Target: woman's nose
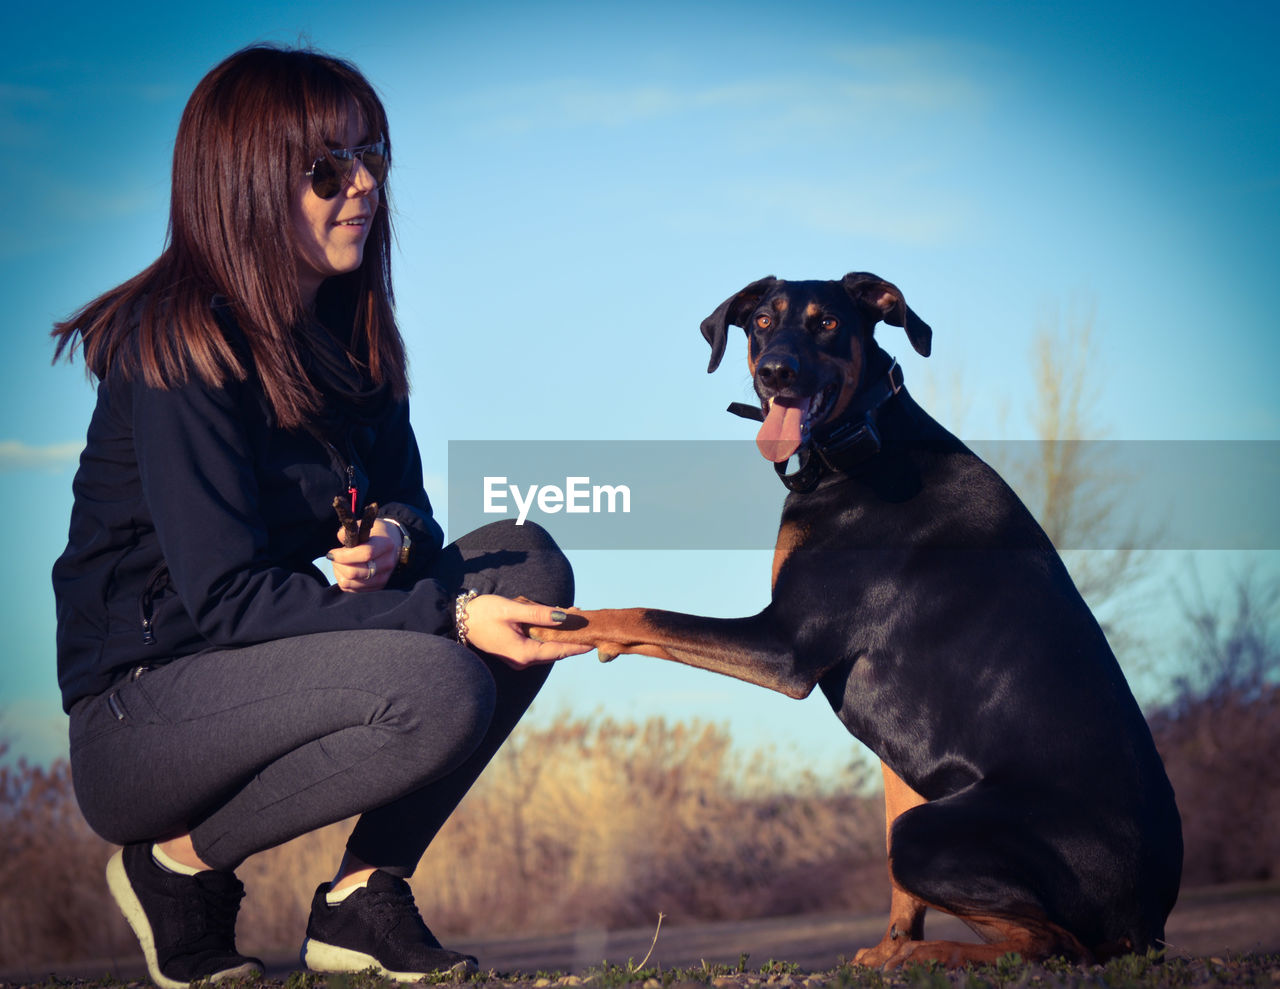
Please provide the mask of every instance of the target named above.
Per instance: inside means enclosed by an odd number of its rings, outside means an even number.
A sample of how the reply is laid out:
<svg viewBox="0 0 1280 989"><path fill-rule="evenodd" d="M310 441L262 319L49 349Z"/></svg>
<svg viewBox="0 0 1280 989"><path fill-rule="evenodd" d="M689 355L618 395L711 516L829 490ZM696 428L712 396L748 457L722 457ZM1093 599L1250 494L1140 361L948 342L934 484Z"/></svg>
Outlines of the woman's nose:
<svg viewBox="0 0 1280 989"><path fill-rule="evenodd" d="M347 194L349 198L360 196L366 196L377 189L378 183L360 158L355 158L347 185Z"/></svg>

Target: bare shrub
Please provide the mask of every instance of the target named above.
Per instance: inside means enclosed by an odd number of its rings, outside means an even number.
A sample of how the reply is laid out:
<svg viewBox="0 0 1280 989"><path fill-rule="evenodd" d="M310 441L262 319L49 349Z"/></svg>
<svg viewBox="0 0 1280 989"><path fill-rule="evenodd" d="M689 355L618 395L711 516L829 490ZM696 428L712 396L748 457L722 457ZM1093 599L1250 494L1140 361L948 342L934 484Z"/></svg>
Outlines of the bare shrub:
<svg viewBox="0 0 1280 989"><path fill-rule="evenodd" d="M1184 884L1203 884L1280 878L1280 831L1274 823L1280 815L1280 652L1275 625L1280 586L1247 574L1237 578L1226 605L1209 601L1199 589L1184 606L1190 629L1186 671L1174 680L1175 697L1148 717L1176 792L1183 819L1185 851Z"/></svg>
<svg viewBox="0 0 1280 989"><path fill-rule="evenodd" d="M414 880L424 903L434 903L440 917L468 932L500 933L649 923L660 910L673 920L741 917L879 903L883 895L881 872L871 865L877 881L869 899L850 877L855 868L882 860L880 804L862 793L856 770L837 792L824 791L804 768L776 767L765 752L735 758L726 729L699 722L671 724L660 718L639 722L562 718L549 727L524 730L511 740L433 845Z"/></svg>
<svg viewBox="0 0 1280 989"><path fill-rule="evenodd" d="M15 967L30 959L65 957L72 945L80 957L104 958L136 951L136 943L107 892L102 870L112 848L92 833L78 811L71 785L70 767L63 759L46 768L20 761L13 765L0 764L0 861L0 967Z"/></svg>
<svg viewBox="0 0 1280 989"><path fill-rule="evenodd" d="M1093 301L1083 297L1069 302L1065 316L1055 308L1038 321L1032 343L1032 370L1036 387L1029 420L1037 441L1032 446L1036 456L1009 458L1009 463L995 464L1018 492L1059 551L1084 599L1090 604L1116 652L1128 655L1139 645L1132 616L1141 612L1139 600L1152 563L1150 553L1134 548L1107 548L1118 542L1128 547L1151 545L1158 531L1148 522L1126 521L1121 491L1131 480L1114 456L1107 456L1103 447L1110 430L1096 416L1103 383L1099 370L1106 367L1095 333L1096 312Z"/></svg>

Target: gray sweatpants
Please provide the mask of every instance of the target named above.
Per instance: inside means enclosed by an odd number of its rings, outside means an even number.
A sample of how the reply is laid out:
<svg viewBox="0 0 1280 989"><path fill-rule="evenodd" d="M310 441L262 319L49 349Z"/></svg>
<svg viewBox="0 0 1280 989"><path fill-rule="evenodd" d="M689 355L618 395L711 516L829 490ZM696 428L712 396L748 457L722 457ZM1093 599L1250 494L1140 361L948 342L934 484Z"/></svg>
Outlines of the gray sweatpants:
<svg viewBox="0 0 1280 989"><path fill-rule="evenodd" d="M215 868L233 869L250 855L330 823L360 814L347 846L357 858L401 877L410 877L425 849L526 710L548 675L550 665L518 671L443 636L406 631L366 630L311 635L185 657L122 682L105 694L78 702L71 711L71 762L77 799L87 821L102 837L120 845L190 833L197 853ZM569 563L542 529L495 522L446 547L432 575L449 589L472 587L555 605L572 604L573 584Z"/></svg>

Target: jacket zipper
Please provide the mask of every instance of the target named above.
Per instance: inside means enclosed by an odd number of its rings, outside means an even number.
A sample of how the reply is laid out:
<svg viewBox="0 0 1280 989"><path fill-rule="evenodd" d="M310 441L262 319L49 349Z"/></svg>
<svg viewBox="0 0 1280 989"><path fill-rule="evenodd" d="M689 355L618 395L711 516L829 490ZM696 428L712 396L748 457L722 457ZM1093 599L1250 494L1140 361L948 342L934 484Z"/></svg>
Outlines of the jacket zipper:
<svg viewBox="0 0 1280 989"><path fill-rule="evenodd" d="M357 517L358 499L358 490L355 483L355 470L354 465L346 461L334 444L326 439L320 440L330 452L335 462L345 473L347 487L346 491L349 498L349 507L353 517Z"/></svg>
<svg viewBox="0 0 1280 989"><path fill-rule="evenodd" d="M160 563L151 573L147 579L140 597L139 606L143 644L148 645L155 644L153 604L156 593L168 578L169 574L166 563Z"/></svg>

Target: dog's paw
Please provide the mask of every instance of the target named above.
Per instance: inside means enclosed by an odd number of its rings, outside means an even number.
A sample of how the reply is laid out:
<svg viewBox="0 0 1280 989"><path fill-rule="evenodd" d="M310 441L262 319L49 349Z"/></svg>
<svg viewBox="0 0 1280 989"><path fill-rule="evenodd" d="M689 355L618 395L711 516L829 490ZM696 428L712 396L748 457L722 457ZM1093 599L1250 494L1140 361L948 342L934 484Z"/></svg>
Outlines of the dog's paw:
<svg viewBox="0 0 1280 989"><path fill-rule="evenodd" d="M528 626L528 636L537 641L586 645L595 648L601 662L608 662L628 651L624 643L603 637L609 634L607 628L601 626L602 617L607 627L608 613L585 612L577 608L570 607L562 609L566 614L566 620L554 626Z"/></svg>
<svg viewBox="0 0 1280 989"><path fill-rule="evenodd" d="M561 609L566 615L565 621L553 626L541 625L532 625L528 627L528 636L536 641L547 642L557 642L594 645L594 641L590 638L580 634L589 627L588 618L578 609L570 607Z"/></svg>
<svg viewBox="0 0 1280 989"><path fill-rule="evenodd" d="M874 969L883 969L888 962L900 949L902 942L892 941L887 937L876 945L863 948L857 951L853 958L853 964Z"/></svg>

